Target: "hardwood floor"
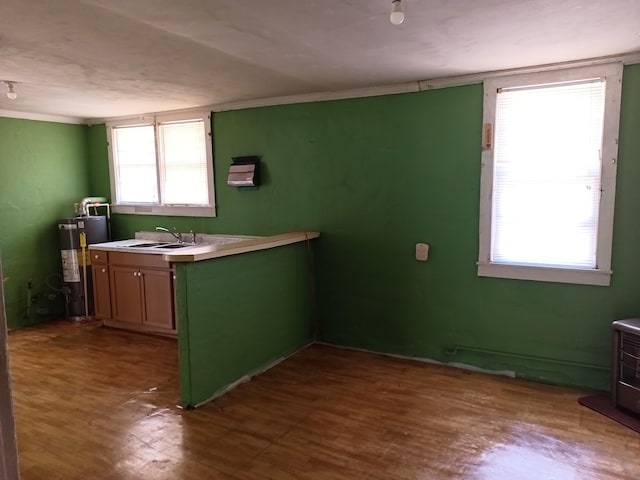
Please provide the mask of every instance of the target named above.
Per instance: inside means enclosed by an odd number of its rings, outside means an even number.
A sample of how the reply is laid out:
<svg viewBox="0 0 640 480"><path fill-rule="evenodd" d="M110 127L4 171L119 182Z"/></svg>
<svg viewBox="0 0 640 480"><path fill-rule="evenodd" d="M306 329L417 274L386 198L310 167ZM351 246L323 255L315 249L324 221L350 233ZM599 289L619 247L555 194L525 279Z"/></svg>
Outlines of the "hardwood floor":
<svg viewBox="0 0 640 480"><path fill-rule="evenodd" d="M370 479L577 480L594 479L637 480L640 476L640 435L576 403L584 392L323 346L312 346L214 402L192 412L178 408L177 342L93 326L58 323L14 332L9 337L22 480L89 479L250 479Z"/></svg>

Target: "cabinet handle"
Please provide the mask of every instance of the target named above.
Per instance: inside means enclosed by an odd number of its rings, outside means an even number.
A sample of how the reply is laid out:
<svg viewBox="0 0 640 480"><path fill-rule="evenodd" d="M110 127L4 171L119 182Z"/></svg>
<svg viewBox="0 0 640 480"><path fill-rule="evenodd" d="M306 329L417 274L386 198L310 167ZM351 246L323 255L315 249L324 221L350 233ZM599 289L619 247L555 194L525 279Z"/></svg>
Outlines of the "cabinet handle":
<svg viewBox="0 0 640 480"><path fill-rule="evenodd" d="M97 254L95 255L94 256L95 259L99 259L99 255Z"/></svg>
<svg viewBox="0 0 640 480"><path fill-rule="evenodd" d="M106 268L102 268L101 272L102 270L102 273L106 273Z"/></svg>

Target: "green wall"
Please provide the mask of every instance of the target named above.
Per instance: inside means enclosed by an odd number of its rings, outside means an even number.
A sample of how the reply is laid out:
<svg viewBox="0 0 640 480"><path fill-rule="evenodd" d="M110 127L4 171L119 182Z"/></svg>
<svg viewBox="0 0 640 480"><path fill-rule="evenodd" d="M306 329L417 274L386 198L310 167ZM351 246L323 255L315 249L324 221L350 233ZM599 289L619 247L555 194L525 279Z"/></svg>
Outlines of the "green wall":
<svg viewBox="0 0 640 480"><path fill-rule="evenodd" d="M312 323L310 299L310 270L305 243L300 243L284 247L180 265L177 270L177 304L179 331L181 395L184 406L193 406L206 401L234 382L257 371L270 363L294 352L311 341Z"/></svg>
<svg viewBox="0 0 640 480"><path fill-rule="evenodd" d="M60 295L52 301L47 298L48 293L55 293L45 284L48 276L61 273L57 225L57 218L73 216L73 205L88 194L87 138L85 126L60 124L36 121L0 118L0 244L5 280L5 299L9 328L15 328L43 321L63 312L63 303ZM36 296L27 316L27 283L33 281L32 293ZM50 283L60 287L60 279L50 278Z"/></svg>
<svg viewBox="0 0 640 480"><path fill-rule="evenodd" d="M598 287L476 277L482 108L482 85L476 85L390 96L240 110L215 114L214 121L217 218L197 219L116 215L113 230L120 239L160 224L213 233L269 234L298 229L318 230L323 236L315 242L321 339L326 342L404 355L467 363L485 368L515 370L519 375L549 382L607 388L610 351L610 321L640 314L639 253L640 165L640 65L625 67L614 241L612 286ZM237 190L224 184L231 156L261 154L265 184L257 190ZM106 144L103 126L95 126L90 135L92 163L105 172ZM414 259L414 243L423 241L431 245L430 259L425 264ZM100 189L92 194L108 194L108 180L103 177L90 180ZM458 345L510 354L458 350L456 355L446 355Z"/></svg>

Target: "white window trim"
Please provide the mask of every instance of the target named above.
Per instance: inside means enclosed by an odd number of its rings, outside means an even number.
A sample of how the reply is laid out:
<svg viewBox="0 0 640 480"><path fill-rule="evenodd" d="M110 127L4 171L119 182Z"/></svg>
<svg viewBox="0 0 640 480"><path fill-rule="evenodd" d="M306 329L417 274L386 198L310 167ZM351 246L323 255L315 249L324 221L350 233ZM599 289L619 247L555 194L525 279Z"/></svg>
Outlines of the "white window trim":
<svg viewBox="0 0 640 480"><path fill-rule="evenodd" d="M483 148L481 160L481 179L478 276L606 286L610 285L613 227L621 95L623 67L622 63L601 65L486 79L484 83L483 126ZM499 88L572 81L581 79L606 77L605 104L601 170L601 184L602 190L597 238L596 261L596 269L575 269L502 264L490 262L492 222L492 207L494 144L496 105L496 93ZM491 146L486 146L487 125L490 125Z"/></svg>
<svg viewBox="0 0 640 480"><path fill-rule="evenodd" d="M204 217L216 217L214 181L212 135L211 128L211 112L198 110L167 114L146 115L116 120L106 123L108 148L110 183L112 195L112 211L115 213L145 215L181 216ZM138 204L123 203L119 201L116 186L116 173L112 148L112 127L157 124L164 122L186 120L199 118L203 120L205 128L206 142L207 169L209 200L209 206L174 205Z"/></svg>

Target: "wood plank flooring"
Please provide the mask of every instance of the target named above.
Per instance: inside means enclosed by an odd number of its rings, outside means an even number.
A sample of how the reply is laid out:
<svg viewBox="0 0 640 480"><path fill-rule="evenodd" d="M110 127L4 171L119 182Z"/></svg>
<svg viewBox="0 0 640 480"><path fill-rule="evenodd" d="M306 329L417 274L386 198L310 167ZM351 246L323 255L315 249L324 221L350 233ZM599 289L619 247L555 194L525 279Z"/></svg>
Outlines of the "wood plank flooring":
<svg viewBox="0 0 640 480"><path fill-rule="evenodd" d="M172 479L261 479L368 479L577 480L594 479L637 480L640 476L640 435L576 403L584 392L323 346L312 346L218 400L192 412L175 408L179 398L176 341L86 325L60 323L12 332L9 337L22 480L91 479Z"/></svg>

